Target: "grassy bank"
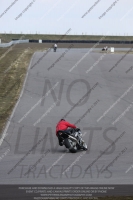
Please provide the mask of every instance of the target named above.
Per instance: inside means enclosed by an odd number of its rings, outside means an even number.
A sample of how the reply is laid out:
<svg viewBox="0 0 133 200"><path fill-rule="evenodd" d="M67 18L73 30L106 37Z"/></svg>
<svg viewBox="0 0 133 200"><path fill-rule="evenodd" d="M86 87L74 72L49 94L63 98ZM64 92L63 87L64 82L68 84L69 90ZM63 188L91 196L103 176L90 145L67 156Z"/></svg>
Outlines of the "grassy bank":
<svg viewBox="0 0 133 200"><path fill-rule="evenodd" d="M98 41L103 37L105 36L99 35L101 36L91 35L55 35L39 34L32 34L34 35L30 34L0 34L0 38L2 41L2 43L10 42L13 39L35 39L39 40L37 39L52 40L61 40L59 39L64 40L98 40ZM129 41L133 40L133 36L107 36L103 39L106 40L116 40L125 41Z"/></svg>
<svg viewBox="0 0 133 200"><path fill-rule="evenodd" d="M29 47L28 45L15 45L17 46L12 46L12 48L1 48L0 51L0 133L1 133L18 99L21 91L29 63L34 52L38 50L44 50L44 47L33 45Z"/></svg>

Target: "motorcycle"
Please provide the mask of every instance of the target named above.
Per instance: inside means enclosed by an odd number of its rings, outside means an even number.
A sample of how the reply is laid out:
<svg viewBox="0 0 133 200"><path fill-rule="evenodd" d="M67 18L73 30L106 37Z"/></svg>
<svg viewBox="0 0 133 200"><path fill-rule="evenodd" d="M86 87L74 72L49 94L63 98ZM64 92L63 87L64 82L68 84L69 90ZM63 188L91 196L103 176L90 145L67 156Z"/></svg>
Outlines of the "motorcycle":
<svg viewBox="0 0 133 200"><path fill-rule="evenodd" d="M57 47L54 47L54 52L56 52Z"/></svg>
<svg viewBox="0 0 133 200"><path fill-rule="evenodd" d="M82 138L82 134L80 129L78 128L74 129L73 130L72 128L71 133L69 136L67 133L64 133L61 135L62 141L66 148L70 150L69 151L72 153L75 153L79 150L83 150L87 151L87 145Z"/></svg>

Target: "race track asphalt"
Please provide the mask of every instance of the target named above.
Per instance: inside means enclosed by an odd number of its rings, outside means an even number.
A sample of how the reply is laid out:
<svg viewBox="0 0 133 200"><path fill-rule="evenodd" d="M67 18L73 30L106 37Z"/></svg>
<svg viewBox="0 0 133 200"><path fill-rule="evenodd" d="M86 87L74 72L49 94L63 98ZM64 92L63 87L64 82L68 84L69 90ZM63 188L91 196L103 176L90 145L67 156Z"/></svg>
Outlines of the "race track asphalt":
<svg viewBox="0 0 133 200"><path fill-rule="evenodd" d="M56 53L52 51L47 52L36 52L33 56L27 74L23 89L20 98L4 131L0 148L0 184L66 184L133 184L132 172L133 158L132 154L133 148L133 114L133 75L132 67L133 63L133 58L132 54L105 54L97 52L90 52L86 49L58 49ZM74 154L70 153L63 147L58 146L58 141L55 132L56 123L63 117L71 123L76 123L81 129L84 139L88 146L88 152L80 151Z"/></svg>

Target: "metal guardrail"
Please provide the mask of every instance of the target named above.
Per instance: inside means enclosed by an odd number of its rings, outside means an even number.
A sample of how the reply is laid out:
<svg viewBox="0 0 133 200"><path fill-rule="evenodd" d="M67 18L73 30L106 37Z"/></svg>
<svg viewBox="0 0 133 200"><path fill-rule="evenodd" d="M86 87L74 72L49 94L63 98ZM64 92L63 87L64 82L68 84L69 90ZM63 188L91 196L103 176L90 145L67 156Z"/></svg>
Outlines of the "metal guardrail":
<svg viewBox="0 0 133 200"><path fill-rule="evenodd" d="M57 43L86 43L90 44L88 43L94 44L98 43L103 44L113 44L111 45L116 44L133 44L133 41L125 41L109 40L100 40L102 41L94 40L41 40L43 44L44 43L54 43L52 44ZM39 43L39 40L28 40L30 39L24 40L12 39L12 41L8 43L4 43L0 44L0 47L9 47L15 44L26 43Z"/></svg>
<svg viewBox="0 0 133 200"><path fill-rule="evenodd" d="M29 43L29 40L14 40L16 41L12 41L8 43L2 43L1 42L0 47L6 48L4 47L9 47L16 44L27 43Z"/></svg>
<svg viewBox="0 0 133 200"><path fill-rule="evenodd" d="M42 40L42 43L93 43L108 44L133 44L133 41L124 41L110 40L100 40L102 41L96 40ZM29 40L30 43L39 43L39 40Z"/></svg>

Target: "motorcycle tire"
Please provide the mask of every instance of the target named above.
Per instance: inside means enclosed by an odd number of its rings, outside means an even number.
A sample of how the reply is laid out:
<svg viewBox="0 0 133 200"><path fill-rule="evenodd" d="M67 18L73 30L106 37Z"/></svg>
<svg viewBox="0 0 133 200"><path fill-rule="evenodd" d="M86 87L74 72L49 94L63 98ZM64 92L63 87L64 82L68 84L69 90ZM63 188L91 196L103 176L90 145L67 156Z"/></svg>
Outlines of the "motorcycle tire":
<svg viewBox="0 0 133 200"><path fill-rule="evenodd" d="M86 143L84 143L83 148L83 150L87 151L88 149Z"/></svg>
<svg viewBox="0 0 133 200"><path fill-rule="evenodd" d="M64 140L64 143L65 147L69 149L70 147L71 149L71 146L67 138Z"/></svg>
<svg viewBox="0 0 133 200"><path fill-rule="evenodd" d="M65 147L68 148L71 153L76 153L77 151L77 147L75 145L75 148L71 146L71 145L68 139L66 138L64 142Z"/></svg>

